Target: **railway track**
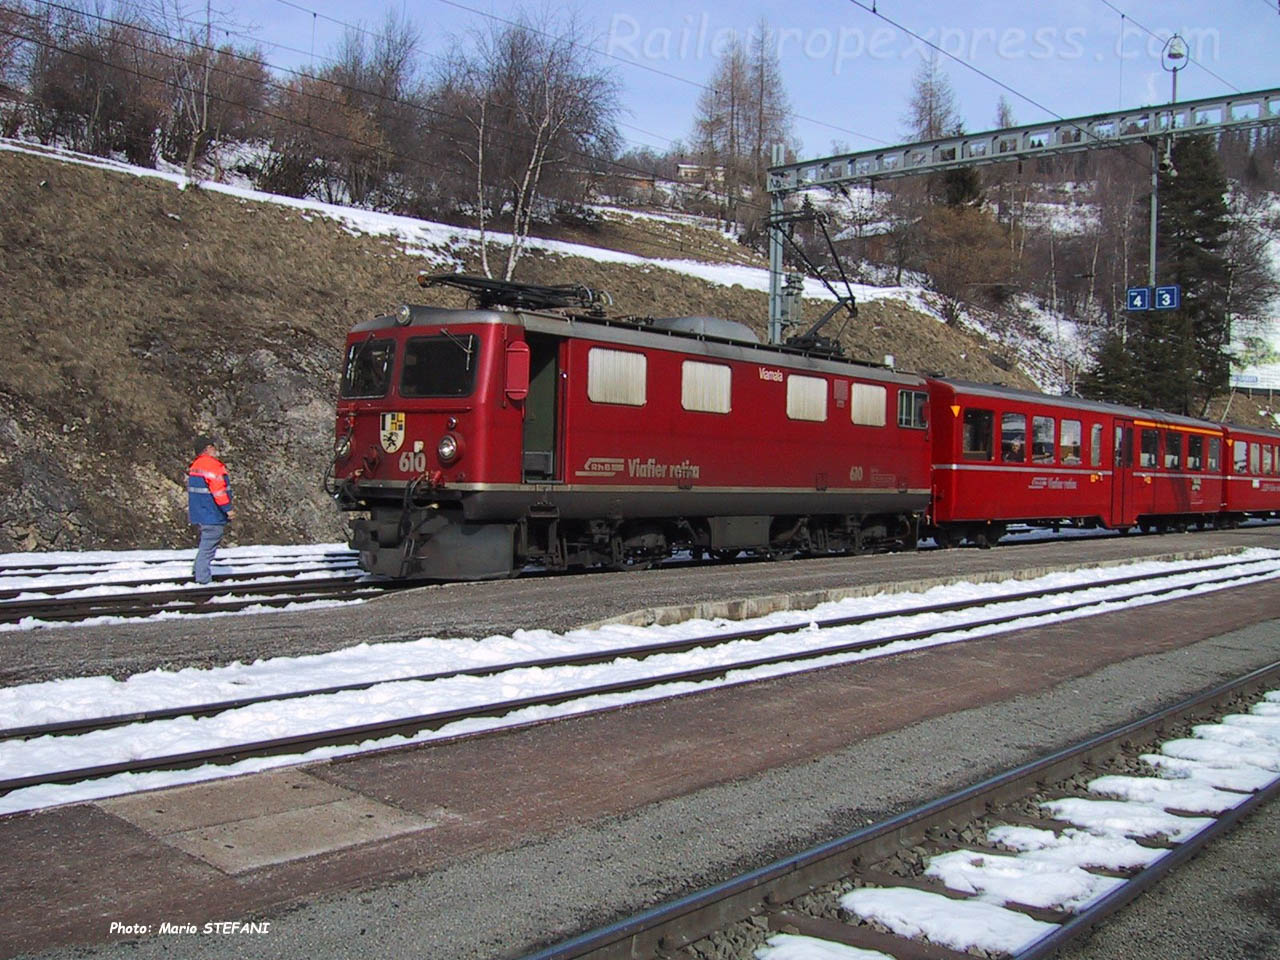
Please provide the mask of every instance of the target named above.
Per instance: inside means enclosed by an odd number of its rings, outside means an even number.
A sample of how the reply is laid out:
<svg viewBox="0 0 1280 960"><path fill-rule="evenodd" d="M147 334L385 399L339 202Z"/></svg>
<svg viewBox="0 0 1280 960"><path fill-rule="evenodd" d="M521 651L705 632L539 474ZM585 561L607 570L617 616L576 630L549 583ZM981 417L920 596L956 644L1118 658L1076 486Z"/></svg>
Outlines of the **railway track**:
<svg viewBox="0 0 1280 960"><path fill-rule="evenodd" d="M0 794L33 787L74 783L125 774L231 764L250 758L302 754L323 747L347 747L392 737L423 738L454 723L520 715L537 720L565 704L582 700L591 709L607 709L631 699L678 695L696 683L745 684L766 676L815 669L861 657L890 655L929 644L955 642L976 631L983 635L1060 617L1100 612L1117 602L1152 601L1191 589L1215 589L1280 576L1278 559L1211 561L1157 575L1146 574L950 603L736 630L722 630L705 636L514 662L506 661L426 674L378 678L315 689L276 690L213 703L187 703L107 717L84 718L0 730L0 740L10 741L0 773ZM272 716L272 728L288 731L268 739L245 739L243 716L270 703L301 703L295 717ZM332 708L328 715L378 717L355 725L317 725L321 702ZM166 749L167 744L189 743L193 723L202 723L205 746L198 749ZM537 692L505 700L486 691L528 687L536 676ZM106 739L112 728L127 727L118 743ZM134 755L140 742L155 751L144 757ZM46 748L53 746L64 761L50 761Z"/></svg>
<svg viewBox="0 0 1280 960"><path fill-rule="evenodd" d="M1280 661L1189 700L834 840L793 854L715 886L532 953L524 960L631 960L642 957L768 959L775 950L795 956L835 956L839 945L877 951L898 960L962 960L976 948L988 956L1033 960L1050 957L1074 938L1089 932L1246 816L1280 794Z"/></svg>
<svg viewBox="0 0 1280 960"><path fill-rule="evenodd" d="M170 559L122 562L11 565L0 570L0 625L31 626L89 621L101 618L146 618L165 614L238 612L254 607L283 607L296 603L367 598L387 588L384 583L364 576L358 567L356 555L348 551L332 551L315 554L290 554L278 557L254 557L218 563L222 571L211 585L189 583L182 564Z"/></svg>

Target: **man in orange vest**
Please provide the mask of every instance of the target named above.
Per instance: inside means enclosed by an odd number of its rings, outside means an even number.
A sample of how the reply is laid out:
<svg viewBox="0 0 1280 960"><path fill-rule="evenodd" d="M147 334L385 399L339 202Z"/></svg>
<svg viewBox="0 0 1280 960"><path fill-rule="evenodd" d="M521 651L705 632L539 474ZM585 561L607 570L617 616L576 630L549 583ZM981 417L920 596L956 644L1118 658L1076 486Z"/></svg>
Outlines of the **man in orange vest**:
<svg viewBox="0 0 1280 960"><path fill-rule="evenodd" d="M200 537L193 570L194 580L204 585L212 580L211 566L217 547L225 532L226 524L236 516L231 504L231 490L226 466L217 458L216 440L201 434L194 441L196 457L188 470L188 505L190 522L199 527Z"/></svg>

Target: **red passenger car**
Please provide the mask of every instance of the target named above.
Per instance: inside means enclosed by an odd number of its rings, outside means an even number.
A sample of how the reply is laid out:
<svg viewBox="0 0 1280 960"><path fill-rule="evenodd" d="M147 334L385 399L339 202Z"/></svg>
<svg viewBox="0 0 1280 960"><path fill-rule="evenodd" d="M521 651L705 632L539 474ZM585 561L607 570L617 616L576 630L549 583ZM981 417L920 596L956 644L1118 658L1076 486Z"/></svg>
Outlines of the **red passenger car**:
<svg viewBox="0 0 1280 960"><path fill-rule="evenodd" d="M1276 431L1228 425L1225 429L1227 447L1230 452L1224 461L1226 472L1225 512L1233 522L1250 517L1280 517L1280 432Z"/></svg>
<svg viewBox="0 0 1280 960"><path fill-rule="evenodd" d="M995 543L1011 522L1050 526L1103 526L1125 530L1135 526L1161 530L1218 523L1224 495L1223 464L1224 428L1210 422L1067 397L1056 397L989 385L933 380L930 389L934 413L933 480L930 531L941 546L967 539L980 545Z"/></svg>
<svg viewBox="0 0 1280 960"><path fill-rule="evenodd" d="M639 566L683 548L695 553L784 555L913 545L929 496L929 436L925 379L849 363L833 356L760 345L747 327L706 317L650 321L606 320L585 297L566 307L546 288L474 282L480 310L412 308L356 325L348 339L337 421L334 494L343 508L368 513L354 522L352 542L367 569L395 576L474 578L508 576L530 561L555 569L582 565Z"/></svg>

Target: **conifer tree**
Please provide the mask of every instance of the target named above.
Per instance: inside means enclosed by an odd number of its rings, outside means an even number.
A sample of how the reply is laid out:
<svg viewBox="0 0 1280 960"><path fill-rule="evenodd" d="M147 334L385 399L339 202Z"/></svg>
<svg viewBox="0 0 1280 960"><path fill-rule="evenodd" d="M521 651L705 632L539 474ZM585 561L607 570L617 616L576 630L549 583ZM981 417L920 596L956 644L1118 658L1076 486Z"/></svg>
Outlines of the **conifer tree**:
<svg viewBox="0 0 1280 960"><path fill-rule="evenodd" d="M1081 380L1080 387L1087 396L1199 416L1211 398L1226 388L1231 359L1228 299L1231 271L1226 250L1232 227L1226 202L1227 188L1211 138L1192 137L1176 139L1172 149L1172 167L1160 174L1157 243L1157 284L1181 286L1181 307L1176 310L1153 310L1132 315L1127 325L1127 335L1110 334L1101 345L1090 373Z"/></svg>

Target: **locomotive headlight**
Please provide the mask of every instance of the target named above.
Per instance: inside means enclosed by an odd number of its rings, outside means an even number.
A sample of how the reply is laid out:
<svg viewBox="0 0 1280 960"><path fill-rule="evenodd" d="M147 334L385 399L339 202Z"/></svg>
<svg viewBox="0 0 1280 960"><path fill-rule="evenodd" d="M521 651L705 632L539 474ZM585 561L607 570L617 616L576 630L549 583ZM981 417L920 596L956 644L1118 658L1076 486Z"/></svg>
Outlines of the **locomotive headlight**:
<svg viewBox="0 0 1280 960"><path fill-rule="evenodd" d="M401 325L408 325L412 318L412 308L407 304L403 304L396 310L396 322Z"/></svg>
<svg viewBox="0 0 1280 960"><path fill-rule="evenodd" d="M451 463L458 457L460 450L460 446L457 437L452 434L446 434L440 440L437 449L438 456L441 462L445 464Z"/></svg>

